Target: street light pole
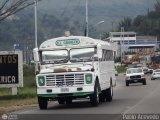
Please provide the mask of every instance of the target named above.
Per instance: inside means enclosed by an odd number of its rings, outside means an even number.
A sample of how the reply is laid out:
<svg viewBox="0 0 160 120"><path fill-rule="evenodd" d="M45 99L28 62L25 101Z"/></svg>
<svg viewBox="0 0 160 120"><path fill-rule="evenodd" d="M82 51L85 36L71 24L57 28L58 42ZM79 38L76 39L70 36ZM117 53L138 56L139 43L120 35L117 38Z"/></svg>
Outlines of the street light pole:
<svg viewBox="0 0 160 120"><path fill-rule="evenodd" d="M113 24L114 26L114 21L112 21L112 32L114 31L114 27Z"/></svg>
<svg viewBox="0 0 160 120"><path fill-rule="evenodd" d="M104 23L104 21L101 21L96 24L94 25L96 26L100 24Z"/></svg>
<svg viewBox="0 0 160 120"><path fill-rule="evenodd" d="M37 41L37 0L35 0L35 48L39 47L38 46Z"/></svg>
<svg viewBox="0 0 160 120"><path fill-rule="evenodd" d="M98 22L95 26L97 26L105 22L103 21ZM102 38L102 34L100 32L99 38L100 36L100 41Z"/></svg>

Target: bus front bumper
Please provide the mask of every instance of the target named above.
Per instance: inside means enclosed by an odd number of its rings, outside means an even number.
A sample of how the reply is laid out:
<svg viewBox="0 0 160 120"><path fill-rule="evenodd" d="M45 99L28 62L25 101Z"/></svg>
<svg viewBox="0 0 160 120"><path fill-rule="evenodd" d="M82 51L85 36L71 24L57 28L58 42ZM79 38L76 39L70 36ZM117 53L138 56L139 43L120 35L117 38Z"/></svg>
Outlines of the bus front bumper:
<svg viewBox="0 0 160 120"><path fill-rule="evenodd" d="M93 94L94 90L94 86L80 86L76 87L38 87L37 90L37 95L41 97L49 97L53 98L64 97L79 97L88 96L92 94Z"/></svg>

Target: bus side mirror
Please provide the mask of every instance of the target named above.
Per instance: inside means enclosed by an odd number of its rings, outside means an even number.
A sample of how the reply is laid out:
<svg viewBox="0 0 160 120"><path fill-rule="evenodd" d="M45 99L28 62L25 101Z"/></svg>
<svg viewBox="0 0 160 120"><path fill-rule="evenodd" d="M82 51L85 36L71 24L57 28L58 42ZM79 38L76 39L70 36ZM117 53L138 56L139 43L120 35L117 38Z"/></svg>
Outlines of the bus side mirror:
<svg viewBox="0 0 160 120"><path fill-rule="evenodd" d="M99 60L100 59L102 58L102 50L101 45L98 45L97 48L97 52Z"/></svg>
<svg viewBox="0 0 160 120"><path fill-rule="evenodd" d="M34 48L33 51L33 57L35 62L39 62L39 59L38 48Z"/></svg>
<svg viewBox="0 0 160 120"><path fill-rule="evenodd" d="M98 61L98 55L96 54L94 54L92 58L92 61Z"/></svg>

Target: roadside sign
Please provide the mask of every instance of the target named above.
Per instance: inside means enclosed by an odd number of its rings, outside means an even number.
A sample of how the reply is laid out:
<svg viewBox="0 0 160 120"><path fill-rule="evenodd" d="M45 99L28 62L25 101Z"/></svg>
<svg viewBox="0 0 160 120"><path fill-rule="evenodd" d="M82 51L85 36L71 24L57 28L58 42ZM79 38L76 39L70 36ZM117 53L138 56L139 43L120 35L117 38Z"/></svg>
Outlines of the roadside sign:
<svg viewBox="0 0 160 120"><path fill-rule="evenodd" d="M23 87L23 67L22 56L22 52L20 51L0 51L0 88L7 87Z"/></svg>
<svg viewBox="0 0 160 120"><path fill-rule="evenodd" d="M20 45L18 44L14 44L14 51L20 51Z"/></svg>

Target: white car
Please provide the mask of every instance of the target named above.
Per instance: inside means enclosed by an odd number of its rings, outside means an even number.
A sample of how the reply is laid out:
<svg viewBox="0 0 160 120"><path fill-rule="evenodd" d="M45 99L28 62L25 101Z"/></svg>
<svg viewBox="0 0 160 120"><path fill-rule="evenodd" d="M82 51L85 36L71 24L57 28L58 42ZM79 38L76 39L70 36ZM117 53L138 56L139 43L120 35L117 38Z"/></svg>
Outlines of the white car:
<svg viewBox="0 0 160 120"><path fill-rule="evenodd" d="M157 70L153 70L153 72L151 76L151 80L160 79L160 69L155 69Z"/></svg>
<svg viewBox="0 0 160 120"><path fill-rule="evenodd" d="M148 72L148 73L152 74L153 73L153 69L150 69L149 67Z"/></svg>
<svg viewBox="0 0 160 120"><path fill-rule="evenodd" d="M144 74L150 73L149 72L149 68L147 67L142 67Z"/></svg>
<svg viewBox="0 0 160 120"><path fill-rule="evenodd" d="M146 79L142 68L128 68L126 71L126 75L125 73L126 77L125 79L126 83L126 86L129 86L130 83L138 83L139 82L143 84L144 85L146 85Z"/></svg>

